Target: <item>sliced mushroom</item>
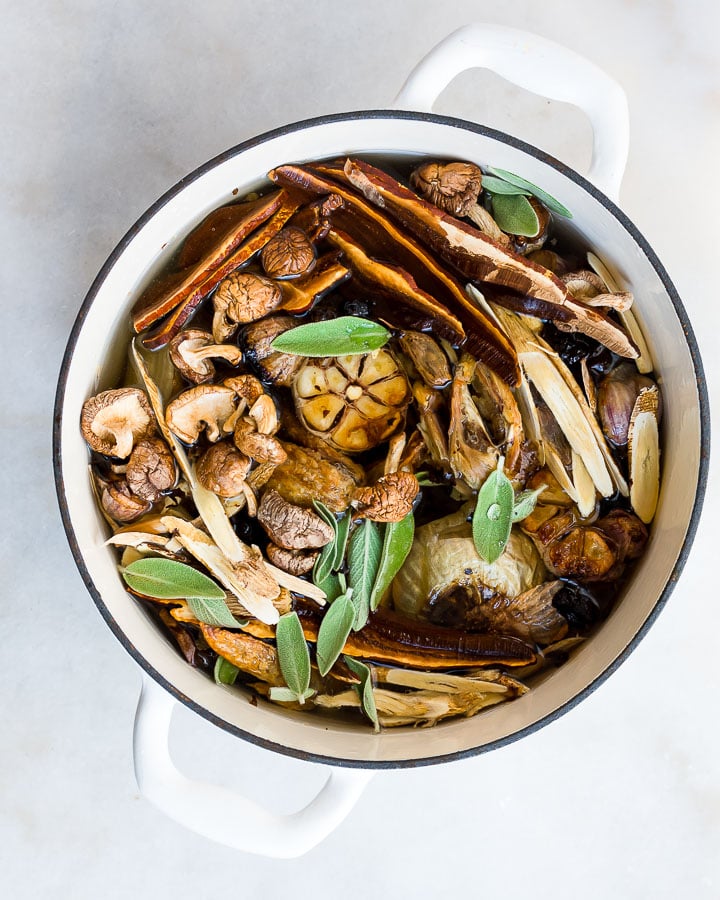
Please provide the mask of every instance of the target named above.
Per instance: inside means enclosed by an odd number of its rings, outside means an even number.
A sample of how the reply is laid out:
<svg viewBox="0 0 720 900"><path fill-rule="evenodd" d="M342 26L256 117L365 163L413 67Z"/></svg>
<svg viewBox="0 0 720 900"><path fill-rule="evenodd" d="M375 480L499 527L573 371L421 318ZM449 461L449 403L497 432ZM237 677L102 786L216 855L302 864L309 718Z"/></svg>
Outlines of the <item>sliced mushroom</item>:
<svg viewBox="0 0 720 900"><path fill-rule="evenodd" d="M265 273L272 278L290 278L302 275L309 271L315 262L315 248L304 231L298 227L286 226L268 242L261 252L260 258Z"/></svg>
<svg viewBox="0 0 720 900"><path fill-rule="evenodd" d="M439 391L428 388L424 383L416 382L413 386L413 395L419 414L418 430L434 464L448 474L451 470L447 438L447 430L440 422L439 414L444 404L442 395Z"/></svg>
<svg viewBox="0 0 720 900"><path fill-rule="evenodd" d="M136 496L151 502L158 500L162 493L169 490L175 485L177 478L177 469L174 458L166 444L159 438L152 437L141 440L137 443L130 457L126 471L126 477L129 487Z"/></svg>
<svg viewBox="0 0 720 900"><path fill-rule="evenodd" d="M408 331L403 334L399 340L402 350L409 356L422 379L429 387L440 388L444 387L452 381L452 376L447 358L435 340L429 335L422 332Z"/></svg>
<svg viewBox="0 0 720 900"><path fill-rule="evenodd" d="M561 275L560 279L566 286L569 292L577 299L582 300L587 306L605 307L625 312L631 308L633 301L633 295L629 292L610 292L601 278L594 272L587 270L580 270Z"/></svg>
<svg viewBox="0 0 720 900"><path fill-rule="evenodd" d="M470 394L469 387L474 375L475 361L469 354L463 354L460 363L456 368L450 395L450 423L448 435L448 444L450 464L455 476L461 478L474 490L479 489L492 470L496 468L498 454L488 434L484 423Z"/></svg>
<svg viewBox="0 0 720 900"><path fill-rule="evenodd" d="M286 316L278 316L268 318L248 326L244 333L244 343L248 358L260 373L263 380L272 384L285 387L291 386L298 370L304 362L304 357L279 352L272 349L271 344L275 337L296 326L297 322Z"/></svg>
<svg viewBox="0 0 720 900"><path fill-rule="evenodd" d="M263 394L253 403L249 411L248 416L254 423L259 434L264 435L271 435L276 433L279 427L279 422L276 408L272 397L267 394Z"/></svg>
<svg viewBox="0 0 720 900"><path fill-rule="evenodd" d="M258 510L258 520L272 541L280 547L290 550L316 549L325 546L334 538L334 532L331 526L311 510L288 502L276 491L271 489L265 491Z"/></svg>
<svg viewBox="0 0 720 900"><path fill-rule="evenodd" d="M272 563L284 571L296 576L301 576L311 571L319 554L319 550L289 550L270 542L266 549L268 557Z"/></svg>
<svg viewBox="0 0 720 900"><path fill-rule="evenodd" d="M152 504L147 500L133 494L125 480L105 483L102 488L101 499L102 507L113 520L117 522L127 523L135 521L150 510Z"/></svg>
<svg viewBox="0 0 720 900"><path fill-rule="evenodd" d="M210 382L215 378L215 367L211 360L215 358L225 359L231 366L238 366L242 360L242 351L236 346L228 344L219 344L215 342L212 334L198 329L189 329L179 333L169 344L169 352L171 360L185 378L195 384Z"/></svg>
<svg viewBox="0 0 720 900"><path fill-rule="evenodd" d="M182 393L167 406L165 416L168 427L178 438L187 444L195 443L204 429L209 441L216 442L222 435L224 426L236 410L237 395L231 388L221 385L200 385Z"/></svg>
<svg viewBox="0 0 720 900"><path fill-rule="evenodd" d="M394 472L382 476L374 485L357 489L352 502L357 511L358 516L380 522L399 522L412 510L414 502L420 490L418 480L411 472Z"/></svg>
<svg viewBox="0 0 720 900"><path fill-rule="evenodd" d="M218 287L213 297L214 314L213 319L213 336L216 342L224 341L234 334L240 324L249 323L261 319L277 307L283 298L279 285L261 275L240 271L230 274Z"/></svg>
<svg viewBox="0 0 720 900"><path fill-rule="evenodd" d="M155 429L156 422L149 402L144 392L136 388L123 388L103 392L87 400L83 405L81 413L81 430L84 438L91 448L99 453L124 459L129 457L136 441L151 436Z"/></svg>
<svg viewBox="0 0 720 900"><path fill-rule="evenodd" d="M195 472L198 479L205 488L223 498L233 497L242 493L247 475L250 469L250 459L225 441L210 446L200 458L196 465Z"/></svg>

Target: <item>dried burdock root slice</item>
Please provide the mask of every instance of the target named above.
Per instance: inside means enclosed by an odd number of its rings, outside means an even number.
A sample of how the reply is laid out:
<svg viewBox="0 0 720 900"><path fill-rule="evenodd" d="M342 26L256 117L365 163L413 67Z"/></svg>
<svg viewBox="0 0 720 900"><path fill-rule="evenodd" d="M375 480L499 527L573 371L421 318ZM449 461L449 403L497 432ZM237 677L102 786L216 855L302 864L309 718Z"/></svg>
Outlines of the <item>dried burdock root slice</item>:
<svg viewBox="0 0 720 900"><path fill-rule="evenodd" d="M642 390L637 399L632 413L628 435L628 451L630 478L630 499L633 510L644 524L651 522L655 514L658 499L660 471L659 460L659 438L658 425L659 391L656 385Z"/></svg>

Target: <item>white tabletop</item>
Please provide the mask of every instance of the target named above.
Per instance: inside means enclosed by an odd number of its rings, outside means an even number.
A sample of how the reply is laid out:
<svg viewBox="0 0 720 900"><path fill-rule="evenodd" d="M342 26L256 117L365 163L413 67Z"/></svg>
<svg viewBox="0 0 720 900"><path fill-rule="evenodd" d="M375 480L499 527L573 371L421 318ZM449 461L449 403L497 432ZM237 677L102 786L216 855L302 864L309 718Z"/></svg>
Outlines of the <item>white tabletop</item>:
<svg viewBox="0 0 720 900"><path fill-rule="evenodd" d="M685 303L704 354L709 389L716 394L720 379L718 267L720 122L719 6L709 0L583 3L517 0L508 6L483 0L316 2L49 2L4 4L1 49L2 284L10 360L3 379L3 431L2 644L3 735L0 741L0 881L4 897L24 898L336 897L494 896L501 898L717 898L720 894L720 805L717 548L711 507L720 500L717 479L711 478L704 521L685 572L668 606L637 651L604 686L564 718L517 744L459 764L378 774L347 821L322 846L296 862L273 862L218 847L174 825L138 796L131 769L130 737L140 671L99 617L76 571L60 523L52 482L50 443L53 393L65 341L86 289L113 246L150 203L192 168L241 140L286 122L330 112L387 106L414 63L444 34L475 18L528 28L583 52L622 82L630 101L633 142L620 203L663 259ZM518 91L489 73L464 73L443 95L436 109L498 127L548 150L583 171L589 159L590 129L580 112ZM177 761L189 773L244 787L279 810L297 807L323 779L320 769L260 752L181 709L172 736Z"/></svg>

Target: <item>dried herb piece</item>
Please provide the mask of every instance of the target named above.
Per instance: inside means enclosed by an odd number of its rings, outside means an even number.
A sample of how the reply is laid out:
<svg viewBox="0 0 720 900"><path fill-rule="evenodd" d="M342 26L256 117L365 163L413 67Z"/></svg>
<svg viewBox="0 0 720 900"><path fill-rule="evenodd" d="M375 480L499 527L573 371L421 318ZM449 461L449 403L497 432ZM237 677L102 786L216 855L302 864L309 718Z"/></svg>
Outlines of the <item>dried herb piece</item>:
<svg viewBox="0 0 720 900"><path fill-rule="evenodd" d="M379 731L379 724L372 684L372 674L370 668L363 663L348 656L344 656L344 661L350 670L361 679L361 684L354 686L360 698L363 711L373 724L375 731Z"/></svg>
<svg viewBox="0 0 720 900"><path fill-rule="evenodd" d="M515 195L532 196L531 192L526 189L510 183L500 178L487 175L483 177L482 187L491 194Z"/></svg>
<svg viewBox="0 0 720 900"><path fill-rule="evenodd" d="M342 652L355 620L356 611L352 601L353 589L349 588L346 592L335 600L323 617L318 634L316 651L318 667L321 675L325 676L330 670Z"/></svg>
<svg viewBox="0 0 720 900"><path fill-rule="evenodd" d="M398 522L388 523L385 527L381 557L377 575L370 596L370 610L376 610L385 592L402 566L411 548L414 536L414 516L412 512Z"/></svg>
<svg viewBox="0 0 720 900"><path fill-rule="evenodd" d="M373 321L353 316L344 316L335 319L305 324L279 334L271 343L272 350L296 355L312 357L322 357L365 354L384 346L390 338L390 332L381 325Z"/></svg>
<svg viewBox="0 0 720 900"><path fill-rule="evenodd" d="M276 627L276 640L278 656L281 671L286 684L293 696L289 698L303 704L314 692L309 689L310 679L310 659L309 652L298 616L296 612L290 612L280 617ZM271 690L270 695L272 699L289 699L279 696Z"/></svg>

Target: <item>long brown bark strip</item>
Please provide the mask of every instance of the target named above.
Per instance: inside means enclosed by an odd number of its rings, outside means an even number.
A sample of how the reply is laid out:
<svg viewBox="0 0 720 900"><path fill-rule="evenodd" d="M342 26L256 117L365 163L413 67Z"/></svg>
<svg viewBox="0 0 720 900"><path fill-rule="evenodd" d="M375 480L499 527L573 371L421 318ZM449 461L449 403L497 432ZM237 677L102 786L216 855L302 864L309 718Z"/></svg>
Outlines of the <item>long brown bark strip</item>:
<svg viewBox="0 0 720 900"><path fill-rule="evenodd" d="M203 223L187 238L191 245L185 257L193 261L179 280L176 273L165 290L158 292L157 287L153 287L141 296L132 317L133 329L138 333L153 325L178 306L201 286L211 273L219 267L252 232L266 221L280 208L285 196L285 191L276 191L248 204L246 209L235 213L241 217L230 227L221 228L218 221L219 238L197 259L202 243L211 238L212 228L203 230Z"/></svg>

